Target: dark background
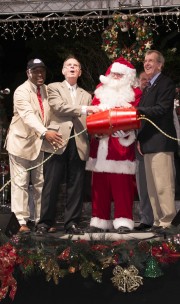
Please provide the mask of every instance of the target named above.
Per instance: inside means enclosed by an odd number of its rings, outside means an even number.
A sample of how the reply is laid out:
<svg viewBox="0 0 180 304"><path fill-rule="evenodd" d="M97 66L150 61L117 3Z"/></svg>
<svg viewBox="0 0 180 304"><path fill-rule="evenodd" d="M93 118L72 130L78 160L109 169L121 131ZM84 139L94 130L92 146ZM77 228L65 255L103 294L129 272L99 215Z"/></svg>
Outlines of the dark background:
<svg viewBox="0 0 180 304"><path fill-rule="evenodd" d="M102 34L108 25L107 19L102 30L96 30L90 34L86 34L85 29L76 35L76 28L72 26L71 30L67 36L65 31L61 30L57 35L53 37L46 26L43 38L40 33L36 32L36 39L30 30L27 39L22 38L20 34L14 38L10 34L5 38L1 36L0 45L0 89L9 88L11 92L9 96L4 96L4 104L9 121L11 120L13 109L13 94L15 89L27 79L26 72L26 65L28 60L32 58L40 58L44 61L48 68L46 83L63 80L61 73L62 64L64 60L69 54L73 54L78 57L82 64L82 75L80 79L80 85L88 91L93 92L96 86L99 82L99 76L105 72L111 62L102 48ZM166 26L161 19L157 19L158 27L153 33L153 40L154 44L151 48L161 51L165 57L166 61L164 72L172 78L178 87L180 84L180 33L174 23L171 23L171 27L167 30ZM119 37L118 40L122 44L131 45L136 37L130 32L131 36L127 33L118 32ZM142 63L134 64L138 72L143 69ZM177 50L174 54L170 50L174 48Z"/></svg>

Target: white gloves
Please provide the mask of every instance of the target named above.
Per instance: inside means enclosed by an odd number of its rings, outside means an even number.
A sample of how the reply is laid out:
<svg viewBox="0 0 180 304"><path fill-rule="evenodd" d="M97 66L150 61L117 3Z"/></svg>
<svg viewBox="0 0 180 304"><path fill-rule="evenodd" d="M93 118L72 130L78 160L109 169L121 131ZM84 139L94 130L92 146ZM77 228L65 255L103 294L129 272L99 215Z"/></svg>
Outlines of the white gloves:
<svg viewBox="0 0 180 304"><path fill-rule="evenodd" d="M127 136L132 132L130 131L123 132L125 131L122 130L121 130L114 132L112 135L112 137L116 137L123 138Z"/></svg>

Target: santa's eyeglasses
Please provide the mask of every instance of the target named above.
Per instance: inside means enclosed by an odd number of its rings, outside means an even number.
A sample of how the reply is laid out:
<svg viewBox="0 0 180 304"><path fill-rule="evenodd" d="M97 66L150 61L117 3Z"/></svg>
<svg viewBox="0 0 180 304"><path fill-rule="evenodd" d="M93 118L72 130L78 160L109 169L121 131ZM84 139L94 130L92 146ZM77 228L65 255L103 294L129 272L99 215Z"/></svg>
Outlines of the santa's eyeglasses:
<svg viewBox="0 0 180 304"><path fill-rule="evenodd" d="M124 76L124 74L117 73L113 72L111 72L111 76L115 77L116 78L120 78Z"/></svg>

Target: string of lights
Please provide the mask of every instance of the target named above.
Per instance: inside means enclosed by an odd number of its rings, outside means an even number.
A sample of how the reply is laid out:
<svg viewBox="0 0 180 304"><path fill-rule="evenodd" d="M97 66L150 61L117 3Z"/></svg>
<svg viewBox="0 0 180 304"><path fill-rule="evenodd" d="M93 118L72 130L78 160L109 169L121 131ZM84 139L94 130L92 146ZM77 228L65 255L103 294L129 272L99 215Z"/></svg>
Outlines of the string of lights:
<svg viewBox="0 0 180 304"><path fill-rule="evenodd" d="M41 38L45 40L47 33L52 37L61 36L67 37L71 36L74 38L80 35L87 36L99 31L100 32L104 31L105 27L110 23L115 14L124 14L128 16L136 16L144 19L152 28L152 30L158 32L158 27L161 25L165 26L167 32L175 29L180 33L180 5L178 6L169 8L161 7L155 9L154 7L137 10L137 8L132 10L130 9L122 12L121 10L109 11L92 11L85 14L80 13L78 14L72 14L52 13L47 15L37 14L14 14L0 19L0 36L5 39L9 39L10 38L14 40L18 37L24 38L25 40L31 35L35 38Z"/></svg>

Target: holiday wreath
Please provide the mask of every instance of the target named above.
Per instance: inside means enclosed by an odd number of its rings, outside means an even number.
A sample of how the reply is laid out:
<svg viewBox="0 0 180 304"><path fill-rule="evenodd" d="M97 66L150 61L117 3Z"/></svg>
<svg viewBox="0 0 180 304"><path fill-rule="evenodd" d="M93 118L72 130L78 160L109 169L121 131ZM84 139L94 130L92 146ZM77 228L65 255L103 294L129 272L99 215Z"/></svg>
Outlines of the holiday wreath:
<svg viewBox="0 0 180 304"><path fill-rule="evenodd" d="M153 34L151 29L146 22L139 18L135 16L129 16L120 14L122 15L115 15L113 18L113 24L109 26L105 30L102 35L102 48L106 53L110 60L114 60L121 55L131 62L139 62L143 61L145 52L150 49L153 43ZM118 40L119 31L124 32L128 32L130 38L130 31L136 36L135 40L129 47L121 40L122 48Z"/></svg>

